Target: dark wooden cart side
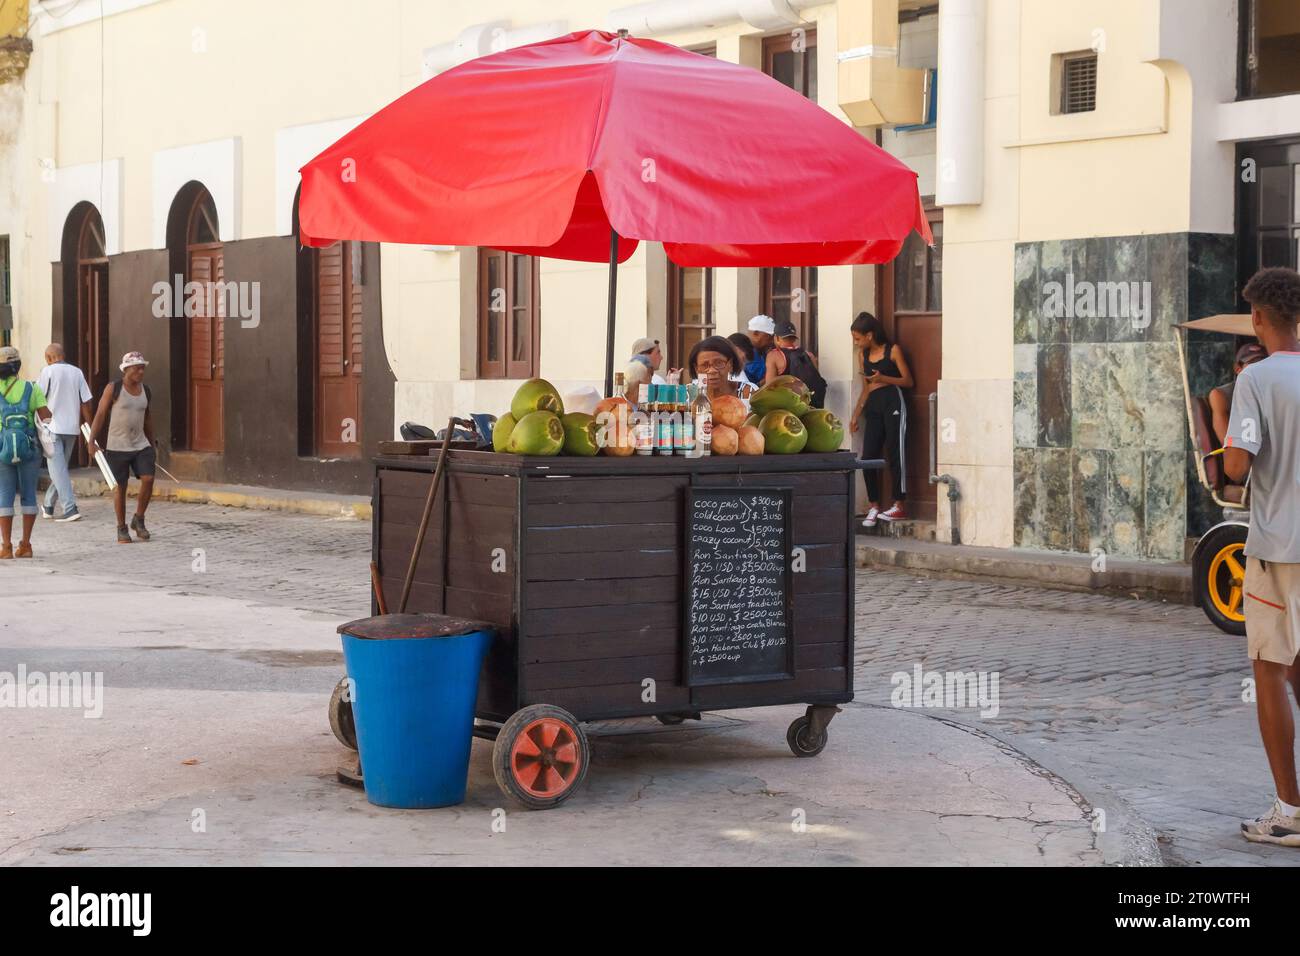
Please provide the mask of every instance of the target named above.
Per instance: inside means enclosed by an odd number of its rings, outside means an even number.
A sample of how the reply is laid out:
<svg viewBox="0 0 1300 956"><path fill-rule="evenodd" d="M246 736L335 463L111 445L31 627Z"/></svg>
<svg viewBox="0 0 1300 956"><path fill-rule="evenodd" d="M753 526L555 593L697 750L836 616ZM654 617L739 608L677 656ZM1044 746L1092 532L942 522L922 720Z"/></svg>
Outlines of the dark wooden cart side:
<svg viewBox="0 0 1300 956"><path fill-rule="evenodd" d="M676 713L790 703L841 703L852 699L854 457L848 452L786 456L685 458L529 458L485 452L454 451L426 536L408 609L488 620L501 630L481 676L478 716L500 722L525 705L543 702L563 707L581 720ZM792 489L791 543L803 550L806 570L792 575L795 679L687 688L682 683L684 489L691 487L765 486ZM386 603L395 610L435 462L433 456L377 458L373 536ZM654 700L646 701L645 679L654 680Z"/></svg>

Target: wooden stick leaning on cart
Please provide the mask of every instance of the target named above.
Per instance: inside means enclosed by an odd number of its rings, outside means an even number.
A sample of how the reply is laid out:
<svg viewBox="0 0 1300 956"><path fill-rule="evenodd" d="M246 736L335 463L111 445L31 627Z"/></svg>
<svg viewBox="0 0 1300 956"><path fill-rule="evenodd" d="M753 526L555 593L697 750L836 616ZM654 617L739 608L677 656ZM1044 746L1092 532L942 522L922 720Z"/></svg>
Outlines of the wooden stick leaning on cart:
<svg viewBox="0 0 1300 956"><path fill-rule="evenodd" d="M385 615L388 613L379 572L378 565L375 561L370 561L370 568L371 581L377 608L381 615Z"/></svg>
<svg viewBox="0 0 1300 956"><path fill-rule="evenodd" d="M405 613L414 576L439 486L445 469L448 451L456 425L474 427L473 423L452 416L449 420L439 455L438 461L416 537L413 551L404 582L397 613ZM445 565L442 571L445 577Z"/></svg>

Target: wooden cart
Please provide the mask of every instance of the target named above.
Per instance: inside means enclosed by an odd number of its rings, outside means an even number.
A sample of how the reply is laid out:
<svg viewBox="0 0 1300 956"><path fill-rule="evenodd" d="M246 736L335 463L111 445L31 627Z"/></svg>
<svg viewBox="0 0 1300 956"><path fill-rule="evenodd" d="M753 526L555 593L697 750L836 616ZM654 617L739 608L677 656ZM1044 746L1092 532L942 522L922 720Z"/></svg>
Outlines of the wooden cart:
<svg viewBox="0 0 1300 956"><path fill-rule="evenodd" d="M501 789L533 809L554 806L574 792L584 777L591 757L582 722L650 715L669 725L711 710L786 704L808 705L786 736L797 756L816 756L824 747L836 705L851 700L854 603L854 482L857 469L880 464L860 462L849 452L779 456L534 458L478 451L451 451L411 591L408 611L440 613L491 622L499 632L481 673L475 734L495 741L493 765ZM375 461L373 547L387 607L397 606L437 456L382 456ZM708 618L744 617L733 602L712 615L715 595L734 595L710 558L711 541L744 561L758 551L742 540L756 528L782 536L785 560L757 593L772 596L774 613L758 613L757 636L740 655L707 653ZM330 721L345 742L352 736L336 693ZM744 534L731 534L725 526L732 512L747 515Z"/></svg>

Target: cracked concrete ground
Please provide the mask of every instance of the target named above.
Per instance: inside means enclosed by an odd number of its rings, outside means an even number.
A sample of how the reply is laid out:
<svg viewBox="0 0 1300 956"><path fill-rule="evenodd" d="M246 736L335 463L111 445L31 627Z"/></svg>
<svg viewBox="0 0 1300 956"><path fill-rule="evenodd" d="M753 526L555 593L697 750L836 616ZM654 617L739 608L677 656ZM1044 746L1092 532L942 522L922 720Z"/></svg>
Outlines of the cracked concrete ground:
<svg viewBox="0 0 1300 956"><path fill-rule="evenodd" d="M112 562L88 560L86 549L108 525L94 500L83 505L90 521L38 529L38 561L6 563L6 620L0 627L0 671L98 671L105 679L103 717L91 720L72 709L1 709L0 864L85 864L745 864L1072 865L1103 863L1103 848L1090 826L1087 803L1069 784L978 729L862 702L848 705L831 726L831 744L816 760L791 757L783 739L796 706L730 711L670 729L645 720L595 725L593 766L585 790L559 809L534 814L513 808L494 785L486 742L475 741L467 802L459 808L427 811L382 810L334 780L334 769L350 755L328 732L324 704L342 666L335 624L364 614L367 526L292 515L232 512L213 506L161 505L153 512L154 543L111 551ZM206 571L193 570L193 548L205 548Z"/></svg>

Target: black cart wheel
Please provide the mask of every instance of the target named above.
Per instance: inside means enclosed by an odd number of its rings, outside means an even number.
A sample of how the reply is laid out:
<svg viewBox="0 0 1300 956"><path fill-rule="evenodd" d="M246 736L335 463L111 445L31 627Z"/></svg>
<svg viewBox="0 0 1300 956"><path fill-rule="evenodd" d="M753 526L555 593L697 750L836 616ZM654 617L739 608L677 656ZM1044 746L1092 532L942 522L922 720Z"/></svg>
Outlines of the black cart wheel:
<svg viewBox="0 0 1300 956"><path fill-rule="evenodd" d="M820 754L827 744L829 735L827 730L823 730L818 738L813 739L811 735L811 722L808 716L804 715L792 722L787 731L787 742L793 754L797 757L814 757Z"/></svg>
<svg viewBox="0 0 1300 956"><path fill-rule="evenodd" d="M1238 523L1224 523L1210 530L1198 543L1193 562L1193 583L1195 600L1215 626L1226 633L1240 636L1245 634L1244 597L1244 570L1246 561L1244 548L1249 526Z"/></svg>
<svg viewBox="0 0 1300 956"><path fill-rule="evenodd" d="M661 714L656 716L656 719L662 724L666 726L674 726L682 724L686 720L685 716L678 714Z"/></svg>
<svg viewBox="0 0 1300 956"><path fill-rule="evenodd" d="M331 696L328 707L329 724L337 739L352 750L358 750L352 706L348 692L349 682L345 676L337 684Z"/></svg>
<svg viewBox="0 0 1300 956"><path fill-rule="evenodd" d="M590 761L590 746L584 731L575 717L564 709L550 705L538 704L525 707L513 714L502 726L493 747L492 761L495 778L502 791L529 809L550 809L568 799L584 781Z"/></svg>

